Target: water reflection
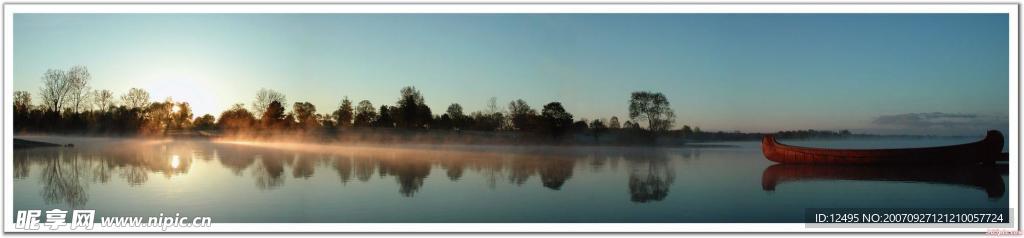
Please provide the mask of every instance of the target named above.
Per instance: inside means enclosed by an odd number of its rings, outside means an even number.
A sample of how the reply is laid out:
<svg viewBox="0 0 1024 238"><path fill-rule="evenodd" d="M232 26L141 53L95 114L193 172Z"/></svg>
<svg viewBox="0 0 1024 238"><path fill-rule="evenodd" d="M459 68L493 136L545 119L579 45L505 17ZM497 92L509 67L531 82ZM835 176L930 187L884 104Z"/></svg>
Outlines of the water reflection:
<svg viewBox="0 0 1024 238"><path fill-rule="evenodd" d="M55 155L43 161L44 165L41 171L41 178L43 187L41 195L48 204L65 203L72 207L79 207L85 204L88 200L88 196L85 190L84 174L79 172L87 169L90 164L88 162L77 159L75 155L71 155L67 154L62 151L55 151Z"/></svg>
<svg viewBox="0 0 1024 238"><path fill-rule="evenodd" d="M640 203L663 201L676 178L672 160L685 160L698 157L700 153L693 149L673 150L646 148L569 148L562 147L426 148L380 148L286 149L256 146L197 142L171 142L126 146L109 145L72 148L39 148L14 150L14 175L15 179L27 179L36 170L42 184L42 197L50 204L65 204L72 207L78 207L88 203L88 183L106 184L116 177L130 186L138 186L148 183L154 176L169 178L176 176L204 176L200 174L189 175L194 160L210 161L218 170L203 173L223 173L250 178L257 189L274 190L286 185L287 179L308 180L316 176L337 176L338 183L344 185L357 182L367 182L375 177L392 180L398 185L397 193L405 197L413 197L423 191L425 182L432 174L450 183L462 182L471 173L473 179L484 179L492 190L501 182L519 186L538 186L551 190L562 190L573 185L571 180L578 171L600 173L606 170L617 170L621 162L627 164L629 201ZM320 169L335 170L325 174Z"/></svg>
<svg viewBox="0 0 1024 238"><path fill-rule="evenodd" d="M671 186L675 178L675 172L669 164L671 160L640 160L638 161L630 161L629 187L631 201L636 202L660 201L667 197Z"/></svg>
<svg viewBox="0 0 1024 238"><path fill-rule="evenodd" d="M271 189L276 188L284 184L284 179L282 176L284 172L284 159L277 159L265 157L257 155L252 159L260 161L256 165L252 173L254 178L255 178L257 187L261 189Z"/></svg>
<svg viewBox="0 0 1024 238"><path fill-rule="evenodd" d="M1004 164L992 166L978 165L957 165L953 166L935 165L900 165L878 166L852 165L814 165L792 164L775 164L765 169L762 178L762 190L767 191L775 191L778 184L794 181L833 180L911 182L952 185L982 190L986 193L989 198L998 198L1003 196L1005 192L1005 185L1000 175L1008 174L1008 166Z"/></svg>

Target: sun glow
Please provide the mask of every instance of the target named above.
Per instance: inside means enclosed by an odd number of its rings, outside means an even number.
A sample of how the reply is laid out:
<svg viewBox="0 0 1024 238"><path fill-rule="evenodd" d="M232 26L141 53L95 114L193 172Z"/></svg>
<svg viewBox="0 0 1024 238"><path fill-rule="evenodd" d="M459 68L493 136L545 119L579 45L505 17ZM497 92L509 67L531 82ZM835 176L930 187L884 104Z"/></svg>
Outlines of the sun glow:
<svg viewBox="0 0 1024 238"><path fill-rule="evenodd" d="M220 105L218 93L219 87L212 83L216 73L208 70L159 69L142 73L138 78L144 79L139 86L145 89L151 93L151 98L160 99L171 97L176 101L189 102L193 115L212 114L219 114L224 108ZM182 109L174 105L171 110L176 113Z"/></svg>
<svg viewBox="0 0 1024 238"><path fill-rule="evenodd" d="M171 158L170 163L170 167L171 165L172 169L176 169L179 168L181 161L180 162L180 157L177 155L172 155Z"/></svg>
<svg viewBox="0 0 1024 238"><path fill-rule="evenodd" d="M180 106L176 105L174 106L173 106L171 110L172 110L172 113L178 113L180 110Z"/></svg>

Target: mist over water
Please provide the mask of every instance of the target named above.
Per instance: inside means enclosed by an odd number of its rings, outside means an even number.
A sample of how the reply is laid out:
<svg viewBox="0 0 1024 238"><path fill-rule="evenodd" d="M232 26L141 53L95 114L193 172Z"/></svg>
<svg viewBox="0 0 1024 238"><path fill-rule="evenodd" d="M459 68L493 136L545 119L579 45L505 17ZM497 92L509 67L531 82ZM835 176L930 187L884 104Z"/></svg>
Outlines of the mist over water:
<svg viewBox="0 0 1024 238"><path fill-rule="evenodd" d="M954 180L934 180L927 171L894 180L878 179L826 179L778 166L763 158L758 142L731 142L728 147L694 147L672 148L642 147L522 146L434 144L397 144L361 145L192 140L153 140L107 138L23 137L29 139L63 144L74 143L76 147L18 149L14 151L14 209L96 209L99 216L151 216L160 213L178 213L189 216L211 216L214 222L802 222L804 208L839 207L1007 207L1005 176L996 175L990 183L976 184ZM883 143L890 146L931 146L969 142L973 138L893 140ZM867 147L876 142L848 141L791 141L795 144ZM869 169L825 168L826 173L885 174Z"/></svg>

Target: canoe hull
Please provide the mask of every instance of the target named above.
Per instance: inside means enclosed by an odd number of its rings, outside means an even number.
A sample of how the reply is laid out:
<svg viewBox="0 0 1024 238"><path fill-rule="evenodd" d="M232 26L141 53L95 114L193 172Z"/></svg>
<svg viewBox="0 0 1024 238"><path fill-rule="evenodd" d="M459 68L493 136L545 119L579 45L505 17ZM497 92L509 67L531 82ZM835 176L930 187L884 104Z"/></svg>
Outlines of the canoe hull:
<svg viewBox="0 0 1024 238"><path fill-rule="evenodd" d="M827 149L803 147L781 144L771 135L764 136L762 143L762 152L767 159L779 163L806 164L896 164L919 163L980 163L993 164L997 158L1001 157L1004 140L1002 133L993 130L988 132L984 139L976 142L949 146L921 148L895 149Z"/></svg>

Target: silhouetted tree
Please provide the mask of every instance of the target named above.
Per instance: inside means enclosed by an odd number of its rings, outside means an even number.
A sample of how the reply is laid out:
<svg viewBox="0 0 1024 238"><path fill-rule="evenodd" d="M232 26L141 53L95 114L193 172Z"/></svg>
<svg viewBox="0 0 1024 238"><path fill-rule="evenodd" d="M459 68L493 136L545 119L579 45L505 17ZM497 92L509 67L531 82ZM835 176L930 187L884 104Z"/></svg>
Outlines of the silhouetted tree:
<svg viewBox="0 0 1024 238"><path fill-rule="evenodd" d="M391 112L390 107L386 105L382 105L379 110L379 115L374 121L374 126L377 127L391 128L395 126L394 120L392 116L393 113Z"/></svg>
<svg viewBox="0 0 1024 238"><path fill-rule="evenodd" d="M566 112L560 102L552 102L545 105L542 110L541 117L544 123L546 131L552 136L557 138L564 134L571 126L573 122L573 117L570 113Z"/></svg>
<svg viewBox="0 0 1024 238"><path fill-rule="evenodd" d="M517 100L510 102L508 108L510 118L511 116L512 129L522 131L531 131L535 129L535 123L537 115L536 111L529 106L525 101L521 99L517 99Z"/></svg>
<svg viewBox="0 0 1024 238"><path fill-rule="evenodd" d="M31 94L26 91L15 91L14 96L14 122L15 132L24 130L29 127L30 127L29 123L31 123L31 109L32 101Z"/></svg>
<svg viewBox="0 0 1024 238"><path fill-rule="evenodd" d="M204 115L195 119L193 123L193 128L197 130L212 130L216 128L215 117L209 114L204 114Z"/></svg>
<svg viewBox="0 0 1024 238"><path fill-rule="evenodd" d="M177 108L172 110L172 125L176 129L187 129L191 128L192 124L192 119L193 115L192 110L188 102L179 102L174 106Z"/></svg>
<svg viewBox="0 0 1024 238"><path fill-rule="evenodd" d="M648 121L648 129L654 132L660 132L670 129L675 119L674 113L668 101L662 93L655 93L644 91L632 92L629 106L630 118L635 121L644 120Z"/></svg>
<svg viewBox="0 0 1024 238"><path fill-rule="evenodd" d="M608 129L603 120L598 119L594 119L590 124L590 128L591 132L595 139L595 141L600 141L600 136L601 136L606 133Z"/></svg>
<svg viewBox="0 0 1024 238"><path fill-rule="evenodd" d="M400 98L397 103L399 116L394 118L401 128L421 128L428 124L432 116L429 111L429 107L424 104L424 100L422 95L415 87L407 86L402 89Z"/></svg>
<svg viewBox="0 0 1024 238"><path fill-rule="evenodd" d="M279 92L270 89L262 88L258 92L253 102L252 108L255 115L262 116L268 108L272 102L277 102L281 105L286 105L286 99L285 95Z"/></svg>
<svg viewBox="0 0 1024 238"><path fill-rule="evenodd" d="M433 115L430 108L424 104L419 104L417 110L416 109L417 114L416 118L418 127L428 127L433 124Z"/></svg>
<svg viewBox="0 0 1024 238"><path fill-rule="evenodd" d="M169 97L163 102L157 102L149 104L144 111L144 117L143 126L140 131L145 135L163 135L173 124L173 118L172 116L174 104Z"/></svg>
<svg viewBox="0 0 1024 238"><path fill-rule="evenodd" d="M296 121L298 128L306 131L310 131L314 130L320 126L319 122L316 117L316 109L314 105L308 102L296 102L293 106L294 120Z"/></svg>
<svg viewBox="0 0 1024 238"><path fill-rule="evenodd" d="M619 120L620 119L616 116L612 116L609 121L609 123L608 127L611 129L620 129L621 127Z"/></svg>
<svg viewBox="0 0 1024 238"><path fill-rule="evenodd" d="M110 126L109 130L120 134L134 134L138 132L142 126L144 118L143 112L141 108L131 108L123 105L116 108L112 112L112 114L109 118L110 123L106 123Z"/></svg>
<svg viewBox="0 0 1024 238"><path fill-rule="evenodd" d="M348 128L352 126L352 122L354 115L354 110L352 106L352 102L351 102L346 95L342 101L338 109L332 113L334 119L338 124L338 128Z"/></svg>
<svg viewBox="0 0 1024 238"><path fill-rule="evenodd" d="M470 117L472 121L472 128L476 130L487 131L493 131L497 130L502 126L502 122L503 118L501 112L492 113L477 111L471 114Z"/></svg>
<svg viewBox="0 0 1024 238"><path fill-rule="evenodd" d="M447 129L453 129L454 127L450 116L447 113L440 116L437 116L434 121L434 126L433 124L432 128Z"/></svg>
<svg viewBox="0 0 1024 238"><path fill-rule="evenodd" d="M375 109L369 100L363 100L358 103L355 109L354 122L353 121L354 126L359 127L367 127L371 126L373 121L377 118L377 114Z"/></svg>
<svg viewBox="0 0 1024 238"><path fill-rule="evenodd" d="M229 110L222 112L222 113L217 122L217 126L222 130L228 132L237 133L244 130L248 130L252 128L256 125L256 120L252 113L245 109L244 104L235 104Z"/></svg>
<svg viewBox="0 0 1024 238"><path fill-rule="evenodd" d="M280 129L277 130L286 130L295 129L297 124L297 121L295 117L294 113L286 113L284 117L280 124L276 127Z"/></svg>
<svg viewBox="0 0 1024 238"><path fill-rule="evenodd" d="M446 128L454 128L465 129L468 118L464 113L463 108L460 104L456 103L451 103L447 109L445 114L441 117L445 117L441 120L448 120Z"/></svg>
<svg viewBox="0 0 1024 238"><path fill-rule="evenodd" d="M276 101L272 101L263 111L260 121L262 128L267 129L275 130L279 129L283 129L287 127L286 120L285 109L280 102Z"/></svg>
<svg viewBox="0 0 1024 238"><path fill-rule="evenodd" d="M457 103L453 103L447 108L446 113L448 115L452 117L459 117L466 116L463 114L463 110L462 106Z"/></svg>
<svg viewBox="0 0 1024 238"><path fill-rule="evenodd" d="M623 129L639 129L639 125L638 124L633 122L633 121L628 120L624 123L623 124Z"/></svg>
<svg viewBox="0 0 1024 238"><path fill-rule="evenodd" d="M330 114L324 113L326 114L316 114L315 119L321 127L322 131L327 134L332 134L332 135L337 133L337 123L333 120L333 116Z"/></svg>
<svg viewBox="0 0 1024 238"><path fill-rule="evenodd" d="M580 120L576 121L572 124L572 131L576 133L584 133L588 131L589 130L589 126L588 122L586 118L581 118Z"/></svg>

